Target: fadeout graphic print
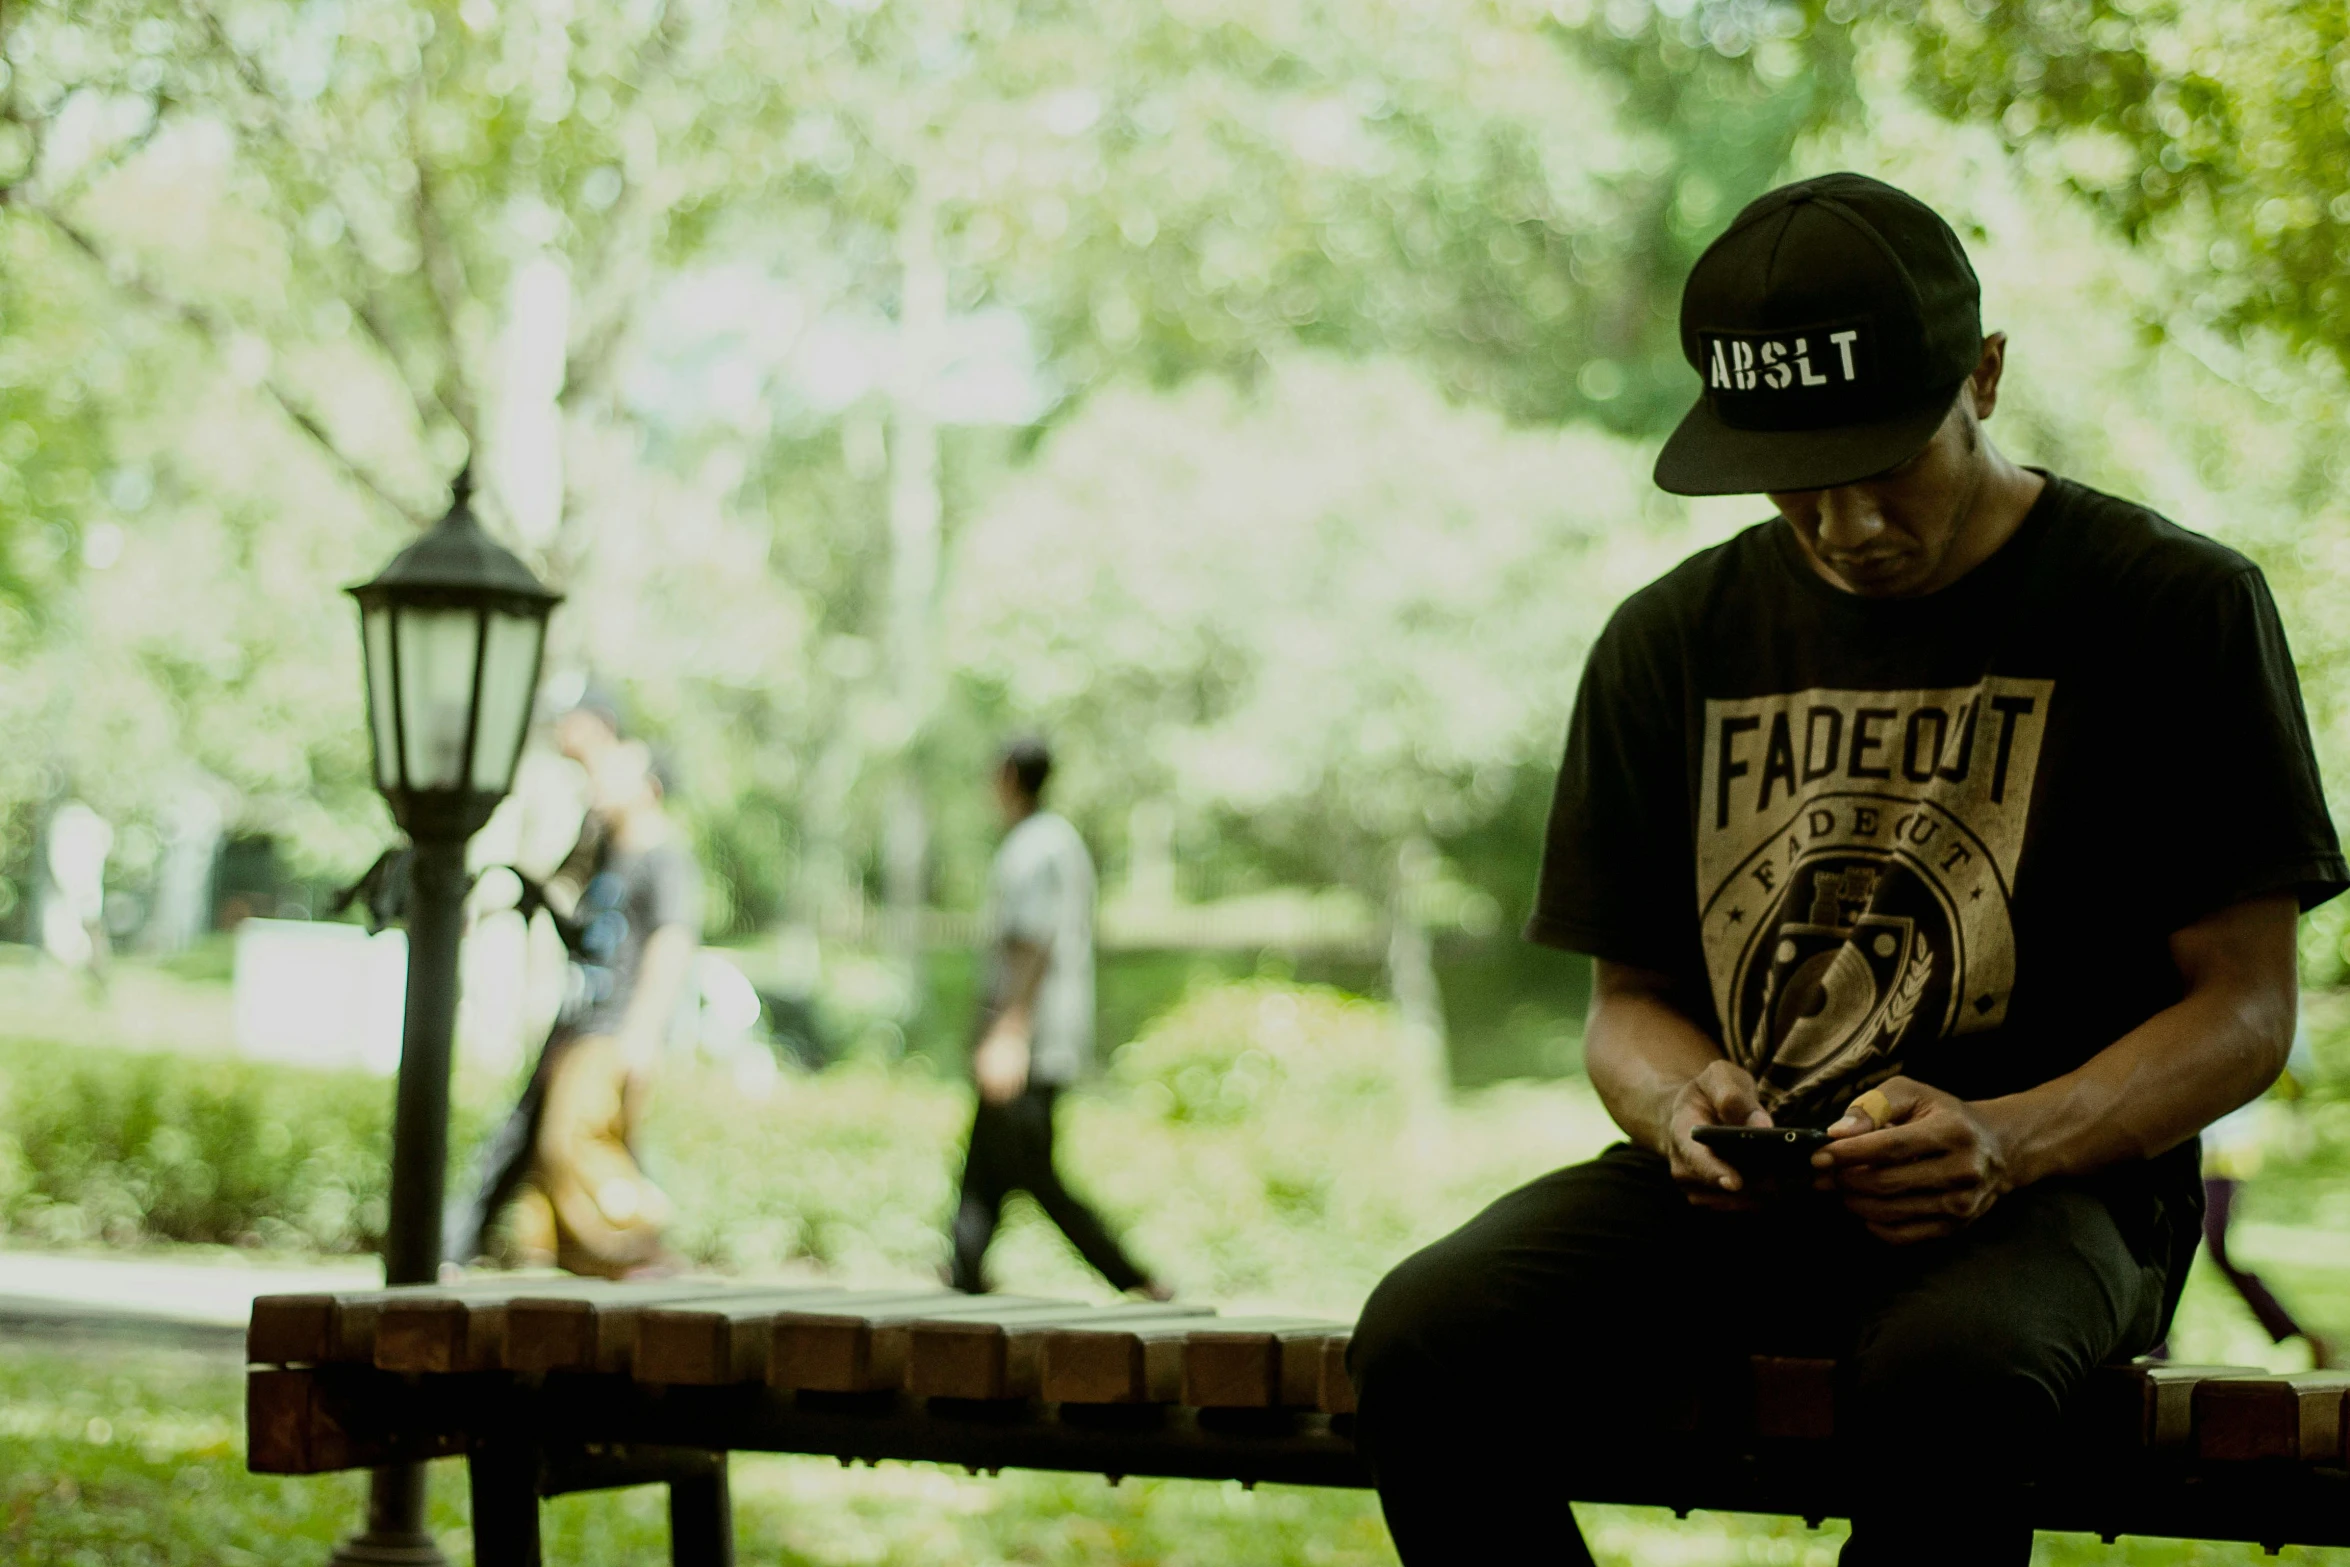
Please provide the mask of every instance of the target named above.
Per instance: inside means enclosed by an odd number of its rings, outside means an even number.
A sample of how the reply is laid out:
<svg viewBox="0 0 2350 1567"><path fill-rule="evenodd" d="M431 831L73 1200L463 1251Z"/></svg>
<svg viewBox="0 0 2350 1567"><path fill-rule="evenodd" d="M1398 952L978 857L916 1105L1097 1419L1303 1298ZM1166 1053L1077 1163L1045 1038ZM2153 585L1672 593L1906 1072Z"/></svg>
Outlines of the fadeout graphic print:
<svg viewBox="0 0 2350 1567"><path fill-rule="evenodd" d="M1995 1028L2004 1018L2016 971L2010 904L2054 683L1994 676L1971 688L1906 691L1813 690L1708 704L1697 848L1702 937L1710 981L1730 1057L1755 1074L1765 1104L1789 1120L1838 1109L1853 1094L1897 1071L1904 1045Z"/></svg>

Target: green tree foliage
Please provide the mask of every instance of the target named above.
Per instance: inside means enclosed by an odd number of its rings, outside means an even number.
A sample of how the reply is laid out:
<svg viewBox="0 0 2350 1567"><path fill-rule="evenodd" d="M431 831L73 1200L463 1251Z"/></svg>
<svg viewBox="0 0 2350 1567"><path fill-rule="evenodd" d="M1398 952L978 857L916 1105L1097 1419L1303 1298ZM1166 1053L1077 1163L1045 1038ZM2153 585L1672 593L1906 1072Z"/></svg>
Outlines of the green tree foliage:
<svg viewBox="0 0 2350 1567"><path fill-rule="evenodd" d="M0 14L0 529L0 800L16 835L65 786L134 823L195 768L234 787L233 821L286 835L302 870L354 869L386 829L367 797L349 611L334 591L388 554L469 452L497 460L509 332L535 267L569 279L559 374L561 520L522 540L569 594L556 652L623 676L647 725L672 742L739 926L773 917L822 855L845 883L870 874L890 774L910 765L932 803L945 896L968 897L985 813L969 777L1000 727L1049 720L1098 773L1069 778L1113 859L1127 800L1175 793L1269 875L1383 881L1401 836L1525 835L1582 644L1609 602L1693 538L1684 510L1646 504L1632 446L1519 433L1585 424L1653 440L1691 393L1672 318L1689 260L1746 199L1818 158L1933 176L1987 154L2018 175L2003 201L2050 219L2074 190L2114 221L2021 256L2082 320L2124 316L2187 353L2160 363L2107 343L2034 424L2049 461L2151 453L2165 505L2269 541L2339 509L2323 377L2289 360L2296 346L2338 346L2339 14L2263 0L2204 7L2079 0L2000 8L1747 0L1139 0L840 4L649 0L581 9L445 0L26 0ZM907 359L908 269L936 267L950 324L1013 320L1047 407L1028 428L946 423L940 707L909 706L892 676L890 490L905 411L939 367ZM2127 286L2056 287L2112 261ZM2333 580L2312 568L2287 594L2319 603ZM1958 127L1902 119L1921 95Z"/></svg>
<svg viewBox="0 0 2350 1567"><path fill-rule="evenodd" d="M1630 435L1661 435L1685 410L1694 391L1677 332L1680 284L1699 253L1734 213L1778 181L1806 135L1846 112L1852 100L1852 40L1845 27L1811 20L1796 6L1750 0L1620 0L1555 7L1555 38L1608 92L1629 151L1607 180L1616 208L1610 223L1577 235L1573 270L1593 303L1587 314L1501 372L1521 382L1516 394L1495 399L1526 415L1583 414Z"/></svg>
<svg viewBox="0 0 2350 1567"><path fill-rule="evenodd" d="M953 575L952 648L969 678L1021 712L1075 738L1063 799L1107 841L1123 835L1125 809L1138 799L1179 802L1194 831L1221 824L1304 879L1385 890L1395 845L1417 834L1456 835L1497 810L1521 766L1552 761L1581 655L1614 599L1610 591L1562 592L1578 580L1627 591L1664 562L1666 529L1621 528L1645 513L1646 456L1629 442L1594 432L1513 431L1489 410L1449 407L1430 380L1393 361L1369 368L1318 358L1281 361L1250 394L1205 381L1174 394L1105 392L1053 433L1033 464L960 537Z"/></svg>
<svg viewBox="0 0 2350 1567"><path fill-rule="evenodd" d="M562 378L569 501L543 559L576 602L556 633L566 656L627 668L657 726L678 729L709 797L762 796L712 826L752 879L815 794L839 797L857 840L868 769L897 748L878 643L887 563L876 406L798 405L769 362L754 423L646 404L631 376L665 347L647 313L720 267L753 268L789 290L799 324L763 323L785 346L810 323L897 315L908 234L924 224L956 312L1009 306L1034 327L1066 417L1096 384L1258 371L1298 344L1418 358L1450 389L1544 421L1605 407L1626 427L1654 426L1676 366L1659 299L1708 212L1684 166L1704 161L1706 199L1731 204L1768 180L1809 97L1793 11L1548 13L1512 0L1382 3L858 6L647 3L581 10L384 0L300 9L265 0L32 2L0 16L0 230L17 249L8 287L70 296L10 384L38 388L39 416L0 423L39 457L10 475L76 528L109 523L173 582L203 585L212 624L269 630L307 696L257 701L264 646L198 648L187 615L140 615L120 590L90 595L91 640L61 644L43 700L17 702L19 735L61 710L74 721L16 755L52 758L8 787L29 806L70 773L114 815L148 810L156 771L108 770L108 755L196 754L239 789L243 819L297 832L298 862L351 862L379 818L334 831L300 795L344 814L364 793L340 586L439 506L445 476L488 438L514 281L535 260L562 266L574 299ZM981 433L947 443L949 521L978 510L1013 451ZM293 556L317 574L263 590L237 564ZM123 375L87 346L103 326ZM673 519L715 514L699 541Z"/></svg>
<svg viewBox="0 0 2350 1567"><path fill-rule="evenodd" d="M2350 154L2350 12L2339 5L2279 0L2041 0L2017 6L1937 1L1885 13L1889 25L1915 39L1917 82L1932 102L1956 119L1995 125L2019 155L2051 163L2134 242L2166 251L2198 316L2227 326L2265 328L2350 363L2350 199L2342 176Z"/></svg>
<svg viewBox="0 0 2350 1567"><path fill-rule="evenodd" d="M0 340L0 625L18 637L31 633L71 576L86 520L109 468L107 412L130 391L131 363L71 280L42 265L44 243L39 234L0 222ZM55 373L63 364L79 367L73 373Z"/></svg>

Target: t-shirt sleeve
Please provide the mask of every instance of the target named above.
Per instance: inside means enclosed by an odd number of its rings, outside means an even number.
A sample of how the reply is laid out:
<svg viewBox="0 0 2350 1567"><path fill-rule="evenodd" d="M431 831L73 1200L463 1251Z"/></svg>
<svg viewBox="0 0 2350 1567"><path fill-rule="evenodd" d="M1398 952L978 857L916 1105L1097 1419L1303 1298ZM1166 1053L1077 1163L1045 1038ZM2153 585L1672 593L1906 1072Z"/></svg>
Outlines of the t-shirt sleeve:
<svg viewBox="0 0 2350 1567"><path fill-rule="evenodd" d="M698 867L690 854L678 849L654 854L649 888L648 931L678 926L686 927L698 940L702 925L702 890Z"/></svg>
<svg viewBox="0 0 2350 1567"><path fill-rule="evenodd" d="M1687 952L1693 918L1682 682L1671 673L1677 641L1654 607L1637 597L1618 611L1591 651L1578 689L1549 819L1534 911L1525 929L1529 940L1635 966L1670 972Z"/></svg>
<svg viewBox="0 0 2350 1567"><path fill-rule="evenodd" d="M1021 854L1004 868L996 934L999 940L1016 941L1049 948L1060 925L1063 875L1057 856L1033 852Z"/></svg>
<svg viewBox="0 0 2350 1567"><path fill-rule="evenodd" d="M2236 902L2289 891L2305 910L2336 896L2350 880L2323 793L2291 653L2271 594L2257 569L2246 568L2214 592L2206 609L2193 615L2179 646L2191 662L2183 672L2187 698L2178 709L2187 720L2184 812L2172 846L2179 858L2160 879L2176 890L2175 929Z"/></svg>

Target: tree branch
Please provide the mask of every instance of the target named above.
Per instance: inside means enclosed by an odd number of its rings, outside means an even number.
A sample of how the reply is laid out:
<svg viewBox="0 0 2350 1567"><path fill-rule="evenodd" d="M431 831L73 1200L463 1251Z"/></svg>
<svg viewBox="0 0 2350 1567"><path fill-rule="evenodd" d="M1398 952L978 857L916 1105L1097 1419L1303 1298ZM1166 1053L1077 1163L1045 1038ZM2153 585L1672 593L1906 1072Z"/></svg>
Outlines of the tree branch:
<svg viewBox="0 0 2350 1567"><path fill-rule="evenodd" d="M99 180L123 167L151 144L162 129L164 113L171 104L169 97L159 93L153 99L151 119L140 132L112 146L102 158L93 158L76 171L71 182L53 192L44 192L42 199L45 205L61 209L71 207L80 196L87 193Z"/></svg>
<svg viewBox="0 0 2350 1567"><path fill-rule="evenodd" d="M19 199L16 205L46 221L120 289L199 334L218 351L237 330L234 323L217 311L167 294L137 270L111 259L88 233L52 207ZM396 498L375 476L344 451L301 399L273 376L263 375L257 385L289 421L311 438L320 450L352 480L388 510L412 525L421 526L425 519Z"/></svg>
<svg viewBox="0 0 2350 1567"><path fill-rule="evenodd" d="M428 284L426 291L442 341L444 374L435 394L451 412L474 452L481 450L477 408L464 381L456 324L459 309L468 292L461 260L456 254L434 204L433 184L418 133L413 98L407 117L408 152L415 171L415 185L411 203L411 216Z"/></svg>
<svg viewBox="0 0 2350 1567"><path fill-rule="evenodd" d="M428 432L441 420L455 426L472 442L475 435L470 423L443 396L434 378L419 378L387 324L380 290L360 279L351 289L358 299L352 313L408 393L422 428ZM280 142L296 151L314 185L331 193L334 183L290 127L287 107L254 61L228 35L217 15L208 7L198 7L208 33L249 95L264 107Z"/></svg>
<svg viewBox="0 0 2350 1567"><path fill-rule="evenodd" d="M583 323L572 331L559 403L579 392L597 390L623 340L631 305L641 296L642 263L676 203L675 182L664 192L658 168L649 180L625 183L602 238L582 267L577 291ZM674 9L665 4L651 23L627 75L639 101L668 78L677 56L679 23ZM625 268L639 275L615 284L611 276Z"/></svg>

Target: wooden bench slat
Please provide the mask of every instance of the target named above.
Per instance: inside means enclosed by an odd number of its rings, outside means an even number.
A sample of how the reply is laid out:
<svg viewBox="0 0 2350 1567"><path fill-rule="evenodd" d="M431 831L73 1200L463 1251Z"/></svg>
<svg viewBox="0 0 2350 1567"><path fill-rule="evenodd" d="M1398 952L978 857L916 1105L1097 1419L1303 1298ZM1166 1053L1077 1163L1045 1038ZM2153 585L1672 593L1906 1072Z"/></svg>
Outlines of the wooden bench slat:
<svg viewBox="0 0 2350 1567"><path fill-rule="evenodd" d="M1208 1407L1271 1407L1279 1402L1283 1337L1346 1331L1342 1324L1292 1317L1231 1318L1213 1317L1101 1323L1078 1322L1045 1333L1040 1350L1039 1393L1048 1402L1080 1404L1200 1404L1188 1389L1200 1376L1194 1365L1204 1351L1207 1358L1206 1387L1211 1394L1228 1386L1245 1393L1253 1376L1255 1400L1210 1396ZM1309 1377L1304 1407L1313 1407L1314 1380Z"/></svg>
<svg viewBox="0 0 2350 1567"><path fill-rule="evenodd" d="M297 1365L371 1361L377 1309L382 1302L407 1295L446 1293L441 1286L408 1286L355 1291L256 1296L248 1322L247 1357L251 1364Z"/></svg>
<svg viewBox="0 0 2350 1567"><path fill-rule="evenodd" d="M315 1376L308 1368L256 1368L248 1373L246 1406L249 1470L258 1473L296 1475L323 1472L339 1467L335 1462L315 1462L312 1454L329 1445L329 1435L322 1429L313 1395Z"/></svg>
<svg viewBox="0 0 2350 1567"><path fill-rule="evenodd" d="M503 1362L507 1370L536 1375L559 1371L627 1373L632 1362L638 1317L648 1310L730 1297L750 1288L784 1288L793 1286L746 1286L738 1282L668 1280L635 1284L603 1293L542 1294L530 1291L516 1296L504 1306Z"/></svg>
<svg viewBox="0 0 2350 1567"><path fill-rule="evenodd" d="M250 1472L289 1475L329 1473L383 1463L447 1456L464 1450L464 1433L451 1430L398 1430L401 1421L368 1420L365 1395L355 1402L333 1378L337 1368L255 1366L248 1371L246 1406L248 1465Z"/></svg>
<svg viewBox="0 0 2350 1567"><path fill-rule="evenodd" d="M2181 1363L2142 1359L2122 1365L2101 1366L2093 1371L2080 1393L2078 1410L2085 1440L2148 1449L2174 1449L2189 1446L2194 1440L2194 1396L2197 1385L2209 1379L2265 1376L2261 1368L2237 1365Z"/></svg>
<svg viewBox="0 0 2350 1567"><path fill-rule="evenodd" d="M1329 1414L1352 1416L1356 1411L1355 1391L1345 1362L1350 1336L1340 1336L1323 1341L1318 1372L1317 1402L1321 1410Z"/></svg>
<svg viewBox="0 0 2350 1567"><path fill-rule="evenodd" d="M1072 1404L1162 1404L1175 1402L1180 1395L1183 1344L1194 1320L1177 1318L1123 1325L1074 1326L1045 1333L1039 1349L1038 1392L1047 1401Z"/></svg>
<svg viewBox="0 0 2350 1567"><path fill-rule="evenodd" d="M578 1285L610 1287L610 1281L553 1279L469 1281L453 1285L415 1285L340 1292L271 1295L256 1297L248 1323L247 1356L252 1364L283 1365L372 1362L378 1321L384 1308L413 1302L476 1299L502 1299L524 1288L563 1289Z"/></svg>
<svg viewBox="0 0 2350 1567"><path fill-rule="evenodd" d="M843 1313L796 1310L777 1313L768 1362L768 1383L779 1390L845 1394L900 1390L905 1384L910 1331L914 1322L966 1315L977 1317L1047 1307L1078 1309L1075 1303L1019 1296L969 1295L957 1301Z"/></svg>
<svg viewBox="0 0 2350 1567"><path fill-rule="evenodd" d="M2344 1450L2343 1400L2350 1391L2350 1371L2314 1371L2289 1375L2249 1375L2208 1377L2195 1382L2192 1398L2196 1449L2201 1459L2230 1462L2270 1458L2332 1463L2341 1461Z"/></svg>
<svg viewBox="0 0 2350 1567"><path fill-rule="evenodd" d="M1212 1308L1174 1303L1139 1303L1119 1306L1045 1308L990 1317L962 1316L913 1322L909 1329L906 1390L918 1397L989 1401L1034 1398L1040 1393L1041 1349L1047 1335L1058 1326L1213 1316Z"/></svg>
<svg viewBox="0 0 2350 1567"><path fill-rule="evenodd" d="M1333 1338L1342 1343L1351 1335L1350 1325L1315 1318L1221 1319L1190 1334L1183 1349L1180 1402L1199 1408L1318 1408L1322 1362L1325 1344Z"/></svg>
<svg viewBox="0 0 2350 1567"><path fill-rule="evenodd" d="M525 1294L591 1299L625 1292L632 1287L601 1278L543 1279L526 1285L518 1281L472 1281L431 1294L413 1294L376 1303L371 1358L379 1369L404 1372L433 1373L501 1369L510 1302Z"/></svg>
<svg viewBox="0 0 2350 1567"><path fill-rule="evenodd" d="M379 1369L425 1373L505 1369L513 1308L522 1301L578 1301L600 1311L632 1314L658 1302L715 1297L739 1292L745 1286L721 1280L666 1279L641 1283L581 1277L540 1280L527 1284L468 1285L448 1295L387 1301L378 1306L372 1358Z"/></svg>
<svg viewBox="0 0 2350 1567"><path fill-rule="evenodd" d="M246 1354L249 1365L289 1365L317 1363L328 1359L334 1332L335 1298L330 1294L312 1294L261 1296L254 1300L248 1324Z"/></svg>
<svg viewBox="0 0 2350 1567"><path fill-rule="evenodd" d="M754 1291L639 1312L631 1373L638 1381L685 1385L718 1385L767 1381L776 1319L785 1311L816 1310L831 1314L898 1308L929 1310L964 1297L953 1291L935 1287L846 1291L839 1288Z"/></svg>

